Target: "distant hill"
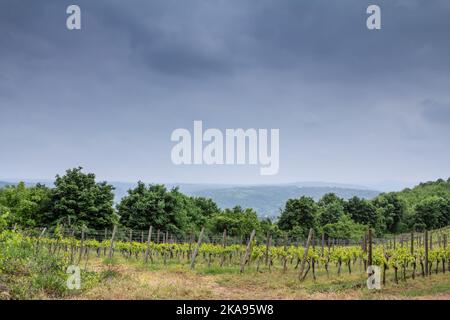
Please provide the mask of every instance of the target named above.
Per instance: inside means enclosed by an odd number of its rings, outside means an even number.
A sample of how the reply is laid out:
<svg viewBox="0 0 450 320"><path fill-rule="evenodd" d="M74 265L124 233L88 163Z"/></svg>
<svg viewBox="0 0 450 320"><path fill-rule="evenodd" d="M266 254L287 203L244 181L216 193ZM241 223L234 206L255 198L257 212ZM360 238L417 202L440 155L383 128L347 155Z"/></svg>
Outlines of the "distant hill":
<svg viewBox="0 0 450 320"><path fill-rule="evenodd" d="M13 183L2 181L0 181L0 188L4 187L8 185L11 185Z"/></svg>
<svg viewBox="0 0 450 320"><path fill-rule="evenodd" d="M450 200L450 178L447 180L439 179L435 181L424 182L419 184L413 188L407 188L399 192L395 192L399 197L405 201L409 210L411 210L420 202L424 199L430 196L439 196Z"/></svg>
<svg viewBox="0 0 450 320"><path fill-rule="evenodd" d="M309 196L318 201L325 193L334 193L339 197L347 199L356 196L363 198L370 199L376 197L379 193L378 191L363 189L357 189L337 187L301 187L293 185L269 185L267 186L245 186L217 189L196 191L191 193L193 195L211 198L222 208L227 208L239 205L243 207L254 208L260 217L277 217L281 208L283 208L287 200L291 198L297 198L303 196Z"/></svg>

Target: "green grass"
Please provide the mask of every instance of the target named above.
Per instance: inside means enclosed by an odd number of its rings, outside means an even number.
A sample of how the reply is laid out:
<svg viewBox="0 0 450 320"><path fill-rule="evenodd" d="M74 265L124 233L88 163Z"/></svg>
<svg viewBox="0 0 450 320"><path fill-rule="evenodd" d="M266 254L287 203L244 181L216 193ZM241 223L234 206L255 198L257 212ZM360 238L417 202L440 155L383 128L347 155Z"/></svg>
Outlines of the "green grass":
<svg viewBox="0 0 450 320"><path fill-rule="evenodd" d="M402 293L403 296L408 297L413 297L429 295L434 295L442 293L450 293L450 282L444 282L446 283L441 283L433 284L431 287L427 288L415 289L406 291Z"/></svg>
<svg viewBox="0 0 450 320"><path fill-rule="evenodd" d="M237 267L223 266L225 267L215 266L211 266L210 268L206 267L199 268L199 269L195 271L199 274L210 275L230 274L239 274L241 270Z"/></svg>

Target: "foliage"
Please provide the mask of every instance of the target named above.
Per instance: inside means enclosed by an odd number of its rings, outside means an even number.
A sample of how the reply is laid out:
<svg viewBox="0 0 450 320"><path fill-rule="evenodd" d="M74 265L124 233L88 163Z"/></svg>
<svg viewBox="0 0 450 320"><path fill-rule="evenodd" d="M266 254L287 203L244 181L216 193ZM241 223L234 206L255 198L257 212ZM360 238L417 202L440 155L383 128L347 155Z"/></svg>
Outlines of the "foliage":
<svg viewBox="0 0 450 320"><path fill-rule="evenodd" d="M306 237L308 233L310 228L315 228L318 214L318 206L312 198L303 196L298 199L290 199L288 200L284 209L281 213L278 223L279 229L287 231L296 228L298 236Z"/></svg>
<svg viewBox="0 0 450 320"><path fill-rule="evenodd" d="M64 295L67 289L66 284L67 275L65 271L68 265L67 260L62 257L58 257L46 250L39 250L36 246L36 242L29 238L25 237L19 233L11 231L4 231L0 233L0 276L4 286L3 290L7 290L8 296L2 298L19 299L29 299L44 294L48 296L60 297Z"/></svg>
<svg viewBox="0 0 450 320"><path fill-rule="evenodd" d="M377 213L382 222L382 225L378 224L378 229L383 227L382 231L392 233L404 231L401 227L401 223L405 216L406 210L406 204L404 200L400 198L397 194L393 193L389 193L383 194L373 200L373 203L377 209Z"/></svg>
<svg viewBox="0 0 450 320"><path fill-rule="evenodd" d="M225 228L230 236L249 236L252 230L260 231L261 230L259 221L256 212L251 209L243 209L237 206L232 209L226 209L222 212L216 214L212 216L211 221L209 226L212 233L221 233Z"/></svg>
<svg viewBox="0 0 450 320"><path fill-rule="evenodd" d="M423 200L431 196L436 196L441 197L448 200L450 199L450 178L446 179L448 180L439 179L435 181L431 181L422 183L411 189L407 188L400 192L396 193L398 197L404 201L407 208L406 208L409 213L413 213L416 206Z"/></svg>
<svg viewBox="0 0 450 320"><path fill-rule="evenodd" d="M344 215L344 204L340 201L336 201L328 203L320 207L320 218L319 216L320 225L323 226L330 223L334 223L338 221L341 216Z"/></svg>
<svg viewBox="0 0 450 320"><path fill-rule="evenodd" d="M361 199L357 197L350 198L345 204L345 211L355 222L367 225L374 227L377 222L377 215L375 206L368 200L364 199Z"/></svg>
<svg viewBox="0 0 450 320"><path fill-rule="evenodd" d="M437 196L429 196L417 204L415 208L414 224L418 231L424 227L427 229L435 229L443 227L449 224L450 218L450 201L441 197Z"/></svg>
<svg viewBox="0 0 450 320"><path fill-rule="evenodd" d="M17 225L26 228L34 227L43 223L45 220L49 210L50 198L50 189L42 185L38 184L32 187L26 187L24 183L21 182L15 186L10 186L0 189L0 216L3 216L2 221L9 226Z"/></svg>
<svg viewBox="0 0 450 320"><path fill-rule="evenodd" d="M164 185L146 185L140 181L117 205L117 215L113 207L113 187L105 182L96 182L94 173L84 173L81 167L68 170L64 176L57 175L54 189L39 184L27 187L24 183L0 188L0 230L14 227L23 229L41 226L71 225L71 228L85 226L92 229L110 228L113 223L137 230L147 230L151 224L154 229L163 230L175 235L181 235L192 232L197 233L205 225L207 234L221 234L225 228L230 236L248 236L254 228L258 238L268 233L277 238L291 237L306 238L310 227L319 233L326 228L327 232L341 238L352 229L358 234L360 225L371 226L379 238L388 233L404 233L414 229L418 231L443 227L450 224L450 179L423 183L412 189L406 189L400 192L383 193L371 200L354 197L346 200L333 193L326 193L316 203L312 198L304 196L287 200L277 222L266 219L258 220L261 213L249 208L236 206L231 209L220 209L212 199L188 196L180 192L178 188L167 189Z"/></svg>
<svg viewBox="0 0 450 320"><path fill-rule="evenodd" d="M333 223L326 224L323 228L324 233L329 237L339 239L350 239L357 240L361 239L364 234L366 230L365 226L354 222L348 215L344 214L339 218L337 222Z"/></svg>
<svg viewBox="0 0 450 320"><path fill-rule="evenodd" d="M118 213L122 224L128 227L141 230L148 229L150 225L156 229L165 230L173 234L179 234L190 231L198 231L202 226L206 224L210 217L220 211L217 206L212 200L199 197L189 197L179 192L178 188L174 188L169 191L164 185L150 185L147 187L143 182L139 182L135 188L128 191L128 195L124 197L117 206Z"/></svg>
<svg viewBox="0 0 450 320"><path fill-rule="evenodd" d="M82 167L67 170L64 176L56 176L55 186L52 190L51 195L51 203L50 214L48 218L48 222L54 224L61 222L71 225L80 226L84 225L89 228L100 229L111 226L117 219L113 207L113 202L114 196L113 192L114 188L105 182L96 182L95 178L95 174L91 173L86 174L82 172Z"/></svg>

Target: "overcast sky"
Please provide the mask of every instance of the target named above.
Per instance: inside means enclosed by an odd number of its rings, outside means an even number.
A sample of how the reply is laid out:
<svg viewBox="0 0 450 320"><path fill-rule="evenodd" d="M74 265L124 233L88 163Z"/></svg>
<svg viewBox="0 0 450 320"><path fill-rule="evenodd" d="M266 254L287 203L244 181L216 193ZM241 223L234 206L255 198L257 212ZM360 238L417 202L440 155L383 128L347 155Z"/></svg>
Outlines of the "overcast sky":
<svg viewBox="0 0 450 320"><path fill-rule="evenodd" d="M303 0L70 0L1 0L0 5L0 178L51 178L71 167L81 165L102 179L113 181L246 183L267 183L301 181L330 181L346 183L372 184L382 181L420 181L450 177L450 0L370 0L311 1ZM172 131L177 128L192 129L194 120L202 120L205 128L280 128L280 171L276 176L259 176L259 166L174 166L170 157ZM82 31L66 30L66 7L72 3L80 5L82 12ZM379 4L382 11L382 30L370 32L366 27L366 9L369 4Z"/></svg>

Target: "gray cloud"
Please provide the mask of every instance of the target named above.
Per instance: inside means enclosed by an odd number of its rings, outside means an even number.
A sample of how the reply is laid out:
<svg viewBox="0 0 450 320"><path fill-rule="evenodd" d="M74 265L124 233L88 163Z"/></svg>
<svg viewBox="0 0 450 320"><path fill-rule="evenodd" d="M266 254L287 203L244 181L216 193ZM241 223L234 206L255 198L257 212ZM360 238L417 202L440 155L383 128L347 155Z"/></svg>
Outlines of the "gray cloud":
<svg viewBox="0 0 450 320"><path fill-rule="evenodd" d="M434 124L444 124L450 128L450 103L444 103L436 101L432 99L428 99L421 102L422 107L423 105L423 110L422 112L424 119Z"/></svg>

